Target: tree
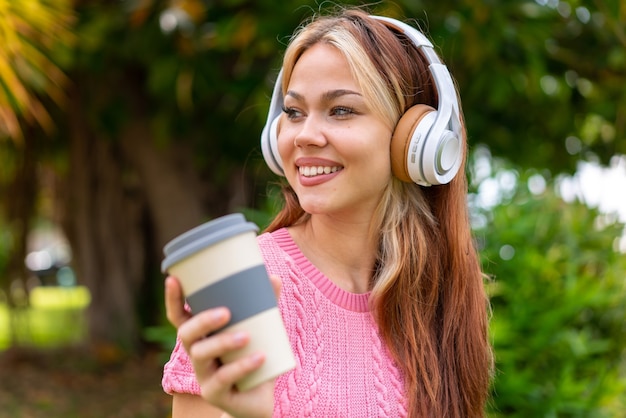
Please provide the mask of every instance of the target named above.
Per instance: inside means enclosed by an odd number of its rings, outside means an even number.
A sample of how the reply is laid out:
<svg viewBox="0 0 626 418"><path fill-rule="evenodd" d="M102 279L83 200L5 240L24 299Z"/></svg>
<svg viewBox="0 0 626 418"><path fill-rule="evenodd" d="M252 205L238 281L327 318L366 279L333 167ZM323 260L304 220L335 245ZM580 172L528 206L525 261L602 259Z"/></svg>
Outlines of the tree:
<svg viewBox="0 0 626 418"><path fill-rule="evenodd" d="M463 101L471 144L486 144L494 155L505 157L522 168L546 169L555 174L574 171L580 159L597 159L606 164L614 154L626 154L626 82L626 22L623 2L616 0L582 1L523 0L501 1L464 0L453 4L420 2L413 7L406 4L409 14L417 17L427 15L421 20L442 52L458 83Z"/></svg>
<svg viewBox="0 0 626 418"><path fill-rule="evenodd" d="M72 45L75 39L72 30L74 18L70 1L45 2L33 1L15 2L8 0L0 0L0 163L3 168L0 178L0 186L6 194L0 205L0 222L7 231L3 245L9 255L4 263L0 259L0 289L7 291L12 280L24 282L26 275L24 260L26 253L26 238L35 215L38 184L36 160L43 146L39 142L43 133L53 134L54 125L48 109L50 103L63 104L66 97L64 89L68 81L53 57L58 57Z"/></svg>
<svg viewBox="0 0 626 418"><path fill-rule="evenodd" d="M251 157L248 152L257 145L267 94L265 80L276 61L275 37L281 25L294 28L302 17L289 11L277 14L272 2L248 4L214 5L208 13L202 1L133 3L124 8L117 4L84 1L76 4L76 37L82 41L74 48L66 70L73 83L67 88L68 104L53 111L59 129L54 138L61 162L55 171L60 180L58 205L63 208L63 225L72 245L75 268L81 281L89 287L92 297L89 316L92 342L98 346L111 344L131 349L137 347L142 324L154 322L162 304L158 296L162 286L162 276L158 269L163 245L176 235L210 217L220 215L240 207L254 205L253 199L264 187L264 173L255 179L262 163L258 152Z"/></svg>
<svg viewBox="0 0 626 418"><path fill-rule="evenodd" d="M259 154L258 135L264 122L271 87L286 38L301 21L320 8L312 1L292 2L287 6L269 0L255 1L208 2L200 0L162 0L116 2L81 0L73 2L73 12L66 9L67 19L74 17L73 35L50 51L72 82L62 89L67 100L59 106L44 93L40 99L57 128L44 139L44 130L35 126L28 136L35 144L36 168L46 164L55 177L57 204L74 253L74 264L80 279L91 288L93 301L90 310L92 340L136 348L139 326L156 321L162 277L158 269L164 242L205 219L244 207L264 206L266 183L272 179ZM510 157L518 165L572 171L577 160L592 152L604 160L623 149L625 88L623 28L617 0L593 2L510 1L406 2L380 2L372 11L399 17L413 16L437 44L460 86L472 147L485 142L496 154ZM13 105L14 119L26 122L29 116ZM19 4L40 4L51 9L53 1L31 0ZM14 194L34 195L21 187ZM55 80L43 80L42 86L54 85ZM573 58L584 53L585 61Z"/></svg>

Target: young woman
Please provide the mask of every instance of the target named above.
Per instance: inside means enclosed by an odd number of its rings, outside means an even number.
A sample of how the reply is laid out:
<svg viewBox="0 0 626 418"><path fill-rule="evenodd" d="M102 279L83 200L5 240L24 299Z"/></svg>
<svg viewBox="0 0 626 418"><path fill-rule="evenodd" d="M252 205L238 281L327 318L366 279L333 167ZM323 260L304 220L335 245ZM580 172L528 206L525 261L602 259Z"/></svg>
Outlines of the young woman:
<svg viewBox="0 0 626 418"><path fill-rule="evenodd" d="M297 362L297 368L245 393L234 390L234 382L263 364L263 352L224 366L215 360L224 353L245 346L248 336L228 333L204 338L227 322L227 309L208 310L191 317L184 309L180 286L174 277L166 278L166 302L169 320L178 328L178 343L164 371L163 387L173 395L173 417L218 416L253 417L483 417L493 361L487 335L488 309L478 258L472 241L466 201L467 183L464 175L466 139L453 82L424 36L397 21L371 16L360 10L345 10L337 15L319 17L297 31L286 51L273 103L281 115L270 115L263 149L270 168L286 177L284 207L258 241L270 276L280 289L279 306Z"/></svg>

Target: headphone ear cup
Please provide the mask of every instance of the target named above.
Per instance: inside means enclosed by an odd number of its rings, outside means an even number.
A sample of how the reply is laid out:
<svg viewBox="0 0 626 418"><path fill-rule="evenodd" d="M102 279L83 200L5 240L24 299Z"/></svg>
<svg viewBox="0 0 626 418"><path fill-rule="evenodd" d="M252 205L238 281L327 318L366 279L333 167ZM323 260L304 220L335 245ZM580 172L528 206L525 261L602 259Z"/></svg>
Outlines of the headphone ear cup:
<svg viewBox="0 0 626 418"><path fill-rule="evenodd" d="M273 172L280 176L284 176L283 163L278 150L278 144L277 135L282 113L283 94L281 90L282 82L282 76L283 70L281 69L274 84L266 123L261 134L261 143L262 153L266 163Z"/></svg>
<svg viewBox="0 0 626 418"><path fill-rule="evenodd" d="M278 149L278 138L277 138L279 126L281 118L280 115L272 120L270 124L266 125L263 131L261 145L262 151L265 161L268 166L275 174L283 176L284 175L283 168L283 164Z"/></svg>
<svg viewBox="0 0 626 418"><path fill-rule="evenodd" d="M393 175L402 181L407 182L415 182L410 176L408 166L408 158L410 151L410 147L414 133L419 128L423 132L428 132L431 127L419 126L421 122L428 124L423 119L432 112L437 112L433 107L423 104L419 104L411 107L404 113L398 122L394 130L391 141L391 162ZM417 145L421 149L426 138L420 138ZM422 157L418 155L418 166Z"/></svg>

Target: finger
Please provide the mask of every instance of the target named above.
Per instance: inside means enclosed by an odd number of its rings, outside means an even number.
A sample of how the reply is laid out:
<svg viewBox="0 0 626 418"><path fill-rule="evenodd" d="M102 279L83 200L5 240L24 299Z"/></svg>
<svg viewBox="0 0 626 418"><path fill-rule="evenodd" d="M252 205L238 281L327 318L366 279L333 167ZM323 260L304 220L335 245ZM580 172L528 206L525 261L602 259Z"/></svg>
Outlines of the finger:
<svg viewBox="0 0 626 418"><path fill-rule="evenodd" d="M212 378L208 381L206 386L202 388L204 398L210 400L214 398L221 398L226 392L230 392L235 383L257 369L260 368L265 360L265 354L257 352L243 358L221 366L214 374Z"/></svg>
<svg viewBox="0 0 626 418"><path fill-rule="evenodd" d="M275 295L277 299L279 298L282 287L282 282L281 278L277 275L269 275L269 278L274 291Z"/></svg>
<svg viewBox="0 0 626 418"><path fill-rule="evenodd" d="M188 353L192 344L204 338L208 335L218 330L228 323L230 316L230 311L224 307L220 307L200 312L181 324L178 329L178 335L182 341L184 346Z"/></svg>
<svg viewBox="0 0 626 418"><path fill-rule="evenodd" d="M203 339L192 344L189 350L189 356L194 366L194 369L199 377L207 372L206 365L214 362L214 360L218 359L230 352L240 349L246 345L249 341L249 337L247 333L243 332L232 332L234 333L223 332Z"/></svg>
<svg viewBox="0 0 626 418"><path fill-rule="evenodd" d="M168 276L165 281L165 294L166 316L170 323L177 328L191 316L184 308L184 301L182 289L177 279L171 276Z"/></svg>

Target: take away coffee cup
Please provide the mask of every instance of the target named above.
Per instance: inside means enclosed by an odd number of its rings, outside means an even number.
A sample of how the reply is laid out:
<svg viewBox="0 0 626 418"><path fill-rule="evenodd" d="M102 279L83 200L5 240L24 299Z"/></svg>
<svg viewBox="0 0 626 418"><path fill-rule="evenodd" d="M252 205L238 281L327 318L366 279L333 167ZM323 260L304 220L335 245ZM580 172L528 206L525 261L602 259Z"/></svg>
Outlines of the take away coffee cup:
<svg viewBox="0 0 626 418"><path fill-rule="evenodd" d="M225 364L256 352L263 352L266 360L261 367L236 383L238 390L245 391L294 368L295 361L277 305L277 301L266 270L256 239L258 228L253 222L247 222L243 214L235 213L212 220L182 234L165 245L164 250L165 257L161 265L162 271L177 278L193 314L223 305L231 311L231 318L228 324L216 332L231 332L244 331L250 335L249 343L241 349L231 352L219 360Z"/></svg>

